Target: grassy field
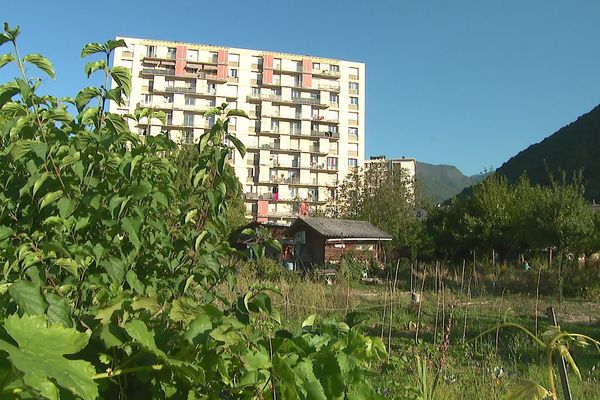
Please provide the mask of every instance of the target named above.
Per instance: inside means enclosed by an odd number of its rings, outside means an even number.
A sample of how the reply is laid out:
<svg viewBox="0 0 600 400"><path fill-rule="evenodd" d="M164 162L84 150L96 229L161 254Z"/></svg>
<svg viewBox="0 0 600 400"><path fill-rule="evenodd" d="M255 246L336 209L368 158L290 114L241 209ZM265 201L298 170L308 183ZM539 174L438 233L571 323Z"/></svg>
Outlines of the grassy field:
<svg viewBox="0 0 600 400"><path fill-rule="evenodd" d="M377 373L370 377L382 395L390 399L419 399L419 376L417 372L417 356L426 361L428 378L431 382L438 370L438 386L433 399L504 399L512 387L521 379L528 379L548 387L544 355L532 339L514 329L496 330L478 340L474 340L481 332L498 326L503 321L521 324L531 331L540 334L549 326L545 308L553 306L562 330L586 334L600 340L600 306L597 302L572 298L565 299L560 305L554 296L536 296L536 286L528 293L512 293L498 276L490 277L481 276L476 285L472 279L470 294L465 278L460 291L460 277L448 275L436 278L431 276L414 275L412 286L417 295L411 295L409 278L405 274L398 277L395 293L385 284L364 285L341 280L330 286L317 281L295 277L272 282L281 288L283 295L274 297L274 302L281 312L285 325L296 330L302 320L312 313L321 318L334 318L343 319L347 311L360 311L369 316L364 326L372 336L380 336L388 348L389 359L374 367ZM600 399L600 357L592 347L584 349L573 349L573 355L581 371L582 381L570 370L569 377L574 399ZM249 284L248 280L240 279L240 289ZM415 298L419 296L422 283L424 287L420 304Z"/></svg>

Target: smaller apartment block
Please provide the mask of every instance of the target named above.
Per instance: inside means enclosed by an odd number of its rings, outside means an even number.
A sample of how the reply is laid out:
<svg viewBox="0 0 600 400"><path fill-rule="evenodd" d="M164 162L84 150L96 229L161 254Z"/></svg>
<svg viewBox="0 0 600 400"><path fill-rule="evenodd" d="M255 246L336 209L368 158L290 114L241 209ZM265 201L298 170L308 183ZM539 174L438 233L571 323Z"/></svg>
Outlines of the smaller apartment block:
<svg viewBox="0 0 600 400"><path fill-rule="evenodd" d="M244 110L251 118L233 118L229 127L247 147L248 151L244 159L236 152L230 161L244 189L248 215L260 221L285 219L289 220L321 208L334 195L336 186L350 170L362 164L364 159L365 81L365 66L361 63L267 51L240 49L208 45L127 38L118 38L126 41L128 47L117 49L113 64L130 68L132 75L132 92L125 107L110 106L112 112L131 113L136 108L153 107L167 113L167 126L145 124L130 127L141 135L154 135L165 130L174 141L184 144L194 143L204 131L214 125L214 119L202 116L206 109L226 102L230 107Z"/></svg>

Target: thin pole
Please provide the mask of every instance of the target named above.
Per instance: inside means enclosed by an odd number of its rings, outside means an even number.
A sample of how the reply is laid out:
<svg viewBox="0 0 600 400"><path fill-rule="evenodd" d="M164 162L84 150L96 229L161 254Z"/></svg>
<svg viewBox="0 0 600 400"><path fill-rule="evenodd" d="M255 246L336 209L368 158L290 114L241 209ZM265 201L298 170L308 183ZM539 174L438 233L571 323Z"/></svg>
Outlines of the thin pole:
<svg viewBox="0 0 600 400"><path fill-rule="evenodd" d="M571 400L573 399L567 376L566 363L563 357L558 354L557 356L558 360L559 374L561 382L562 388L563 393L565 400ZM555 314L553 307L547 307L547 313L549 321L554 325L552 326L558 326Z"/></svg>

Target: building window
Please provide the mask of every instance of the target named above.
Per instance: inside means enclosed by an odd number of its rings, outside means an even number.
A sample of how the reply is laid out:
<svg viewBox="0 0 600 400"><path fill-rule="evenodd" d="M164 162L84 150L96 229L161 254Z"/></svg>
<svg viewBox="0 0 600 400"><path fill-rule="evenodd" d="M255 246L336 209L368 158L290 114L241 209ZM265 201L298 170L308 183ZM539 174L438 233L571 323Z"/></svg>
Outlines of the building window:
<svg viewBox="0 0 600 400"><path fill-rule="evenodd" d="M207 117L208 128L212 128L215 123L215 119L216 120L214 115L213 115L208 118Z"/></svg>
<svg viewBox="0 0 600 400"><path fill-rule="evenodd" d="M194 126L194 115L190 113L184 113L184 126Z"/></svg>
<svg viewBox="0 0 600 400"><path fill-rule="evenodd" d="M358 105L358 97L350 97L350 104L353 105Z"/></svg>
<svg viewBox="0 0 600 400"><path fill-rule="evenodd" d="M301 96L301 94L300 90L294 89L292 89L292 98L300 98Z"/></svg>
<svg viewBox="0 0 600 400"><path fill-rule="evenodd" d="M188 129L184 131L184 143L187 144L193 144L194 134L192 129Z"/></svg>
<svg viewBox="0 0 600 400"><path fill-rule="evenodd" d="M172 94L168 94L170 95L165 95L164 99L166 104L173 104L174 100L174 95Z"/></svg>
<svg viewBox="0 0 600 400"><path fill-rule="evenodd" d="M290 190L290 196L293 200L294 199L298 197L298 188L296 187L291 187Z"/></svg>
<svg viewBox="0 0 600 400"><path fill-rule="evenodd" d="M319 93L311 92L310 95L311 99L316 100L320 100L320 95Z"/></svg>
<svg viewBox="0 0 600 400"><path fill-rule="evenodd" d="M320 63L316 62L313 62L312 65L312 69L315 70L320 70L321 66L320 67Z"/></svg>
<svg viewBox="0 0 600 400"><path fill-rule="evenodd" d="M291 123L291 127L290 132L293 134L300 134L301 130L301 125L299 121L294 121L292 122Z"/></svg>
<svg viewBox="0 0 600 400"><path fill-rule="evenodd" d="M210 52L209 55L209 62L214 63L214 64L218 63L218 53L216 52Z"/></svg>
<svg viewBox="0 0 600 400"><path fill-rule="evenodd" d="M231 68L233 69L229 69L229 76L233 78L237 78L238 76L238 71L239 70Z"/></svg>
<svg viewBox="0 0 600 400"><path fill-rule="evenodd" d="M302 75L298 75L294 77L294 85L297 86L302 86Z"/></svg>
<svg viewBox="0 0 600 400"><path fill-rule="evenodd" d="M358 128L354 127L349 127L348 130L348 135L350 140L358 140Z"/></svg>
<svg viewBox="0 0 600 400"><path fill-rule="evenodd" d="M228 56L228 61L232 63L239 63L240 59L240 55L238 54L230 53Z"/></svg>
<svg viewBox="0 0 600 400"><path fill-rule="evenodd" d="M279 121L273 121L272 119L271 124L271 131L274 132L278 132L279 130Z"/></svg>
<svg viewBox="0 0 600 400"><path fill-rule="evenodd" d="M349 158L348 161L348 167L354 168L358 167L358 159L354 158Z"/></svg>
<svg viewBox="0 0 600 400"><path fill-rule="evenodd" d="M214 83L208 83L207 85L208 93L211 94L215 94L216 90L216 84Z"/></svg>
<svg viewBox="0 0 600 400"><path fill-rule="evenodd" d="M327 169L329 169L336 170L338 165L338 158L336 157L327 157Z"/></svg>
<svg viewBox="0 0 600 400"><path fill-rule="evenodd" d="M279 97L281 96L281 88L272 88L272 95Z"/></svg>
<svg viewBox="0 0 600 400"><path fill-rule="evenodd" d="M335 94L330 94L330 103L339 103L339 95Z"/></svg>
<svg viewBox="0 0 600 400"><path fill-rule="evenodd" d="M176 48L172 47L168 47L167 50L167 54L168 58L175 59L176 57Z"/></svg>
<svg viewBox="0 0 600 400"><path fill-rule="evenodd" d="M339 65L331 65L330 67L330 71L333 72L339 72Z"/></svg>
<svg viewBox="0 0 600 400"><path fill-rule="evenodd" d="M144 97L144 104L151 104L152 102L152 98L153 98L152 94L145 94Z"/></svg>
<svg viewBox="0 0 600 400"><path fill-rule="evenodd" d="M349 88L350 90L354 90L358 91L359 87L359 83L357 82L349 82Z"/></svg>
<svg viewBox="0 0 600 400"><path fill-rule="evenodd" d="M195 97L189 96L185 96L185 105L190 106L194 106L196 103L196 101Z"/></svg>
<svg viewBox="0 0 600 400"><path fill-rule="evenodd" d="M149 57L156 57L156 46L147 46L146 49L146 56Z"/></svg>
<svg viewBox="0 0 600 400"><path fill-rule="evenodd" d="M252 87L251 90L251 95L254 96L259 96L260 94L260 88L258 87Z"/></svg>
<svg viewBox="0 0 600 400"><path fill-rule="evenodd" d="M273 61L273 69L281 69L281 64L282 60L279 58L274 58Z"/></svg>
<svg viewBox="0 0 600 400"><path fill-rule="evenodd" d="M173 117L172 112L167 112L166 115L166 125L173 125Z"/></svg>
<svg viewBox="0 0 600 400"><path fill-rule="evenodd" d="M189 61L198 61L198 50L192 50L188 49L186 52L186 59Z"/></svg>

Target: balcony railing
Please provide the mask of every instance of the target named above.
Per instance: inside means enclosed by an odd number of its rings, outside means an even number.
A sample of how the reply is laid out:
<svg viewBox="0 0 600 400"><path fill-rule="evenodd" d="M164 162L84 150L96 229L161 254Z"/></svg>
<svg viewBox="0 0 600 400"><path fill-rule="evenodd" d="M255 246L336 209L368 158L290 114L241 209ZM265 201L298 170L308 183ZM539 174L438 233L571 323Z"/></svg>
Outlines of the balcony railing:
<svg viewBox="0 0 600 400"><path fill-rule="evenodd" d="M196 87L183 87L174 86L170 87L165 87L163 91L173 93L179 93L190 94L196 93Z"/></svg>
<svg viewBox="0 0 600 400"><path fill-rule="evenodd" d="M301 98L297 97L289 99L283 99L281 95L254 94L254 95L247 96L247 101L266 101L277 102L299 104L308 105L329 106L320 102L320 99L308 98Z"/></svg>
<svg viewBox="0 0 600 400"><path fill-rule="evenodd" d="M358 151L353 150L349 150L348 153L349 156L353 156L354 157L358 156Z"/></svg>
<svg viewBox="0 0 600 400"><path fill-rule="evenodd" d="M313 75L319 75L336 77L340 77L340 72L338 71L327 70L321 69L313 69L312 71Z"/></svg>
<svg viewBox="0 0 600 400"><path fill-rule="evenodd" d="M320 131L316 130L311 130L311 136L318 137L339 138L339 132Z"/></svg>
<svg viewBox="0 0 600 400"><path fill-rule="evenodd" d="M320 89L321 90L326 90L335 92L339 92L340 90L340 85L338 84L327 84L319 83L316 88Z"/></svg>
<svg viewBox="0 0 600 400"><path fill-rule="evenodd" d="M348 138L348 140L351 141L358 141L359 139L358 140L358 135L350 135L349 133Z"/></svg>
<svg viewBox="0 0 600 400"><path fill-rule="evenodd" d="M143 68L142 71L143 74L161 75L168 76L174 76L175 74L175 69L152 68L151 68Z"/></svg>
<svg viewBox="0 0 600 400"><path fill-rule="evenodd" d="M133 58L133 52L131 51L123 51L122 54L122 58Z"/></svg>

